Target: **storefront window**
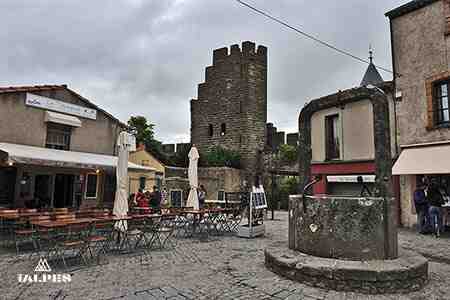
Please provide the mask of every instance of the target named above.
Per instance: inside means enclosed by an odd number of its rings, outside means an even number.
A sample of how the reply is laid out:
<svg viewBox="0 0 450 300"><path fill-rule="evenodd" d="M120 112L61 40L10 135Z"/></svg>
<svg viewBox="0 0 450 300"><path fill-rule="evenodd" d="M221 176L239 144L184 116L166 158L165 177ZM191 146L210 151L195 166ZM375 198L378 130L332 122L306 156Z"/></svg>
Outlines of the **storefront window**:
<svg viewBox="0 0 450 300"><path fill-rule="evenodd" d="M86 198L97 198L97 182L98 178L97 174L89 174L87 175L86 186Z"/></svg>

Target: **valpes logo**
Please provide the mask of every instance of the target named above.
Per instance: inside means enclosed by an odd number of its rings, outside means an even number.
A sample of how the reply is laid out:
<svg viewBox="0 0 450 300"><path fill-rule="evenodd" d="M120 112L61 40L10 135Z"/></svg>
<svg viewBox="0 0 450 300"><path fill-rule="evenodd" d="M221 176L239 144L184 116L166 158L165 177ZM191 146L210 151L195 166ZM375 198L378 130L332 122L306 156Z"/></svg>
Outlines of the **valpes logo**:
<svg viewBox="0 0 450 300"><path fill-rule="evenodd" d="M19 283L48 283L46 282L53 283L71 283L72 279L70 274L66 274L52 273L52 269L45 258L41 258L38 263L34 270L34 274L18 274L18 279Z"/></svg>

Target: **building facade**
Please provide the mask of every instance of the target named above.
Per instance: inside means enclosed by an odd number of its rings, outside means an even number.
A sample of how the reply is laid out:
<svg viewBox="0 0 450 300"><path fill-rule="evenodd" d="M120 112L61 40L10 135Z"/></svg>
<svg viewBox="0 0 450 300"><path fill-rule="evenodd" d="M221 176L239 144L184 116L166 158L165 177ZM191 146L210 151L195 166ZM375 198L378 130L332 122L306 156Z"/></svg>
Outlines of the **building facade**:
<svg viewBox="0 0 450 300"><path fill-rule="evenodd" d="M374 185L376 179L375 172L375 138L374 121L376 117L373 102L365 92L368 85L378 88L387 96L389 108L389 117L384 121L389 125L395 123L392 82L384 82L373 63L371 53L370 57L371 61L359 87L343 91L310 101L307 105L317 107L309 116L310 128L307 133L300 131L300 135L310 134L311 154L310 172L313 177L321 174L322 178L314 187L314 193L344 196L353 196L368 195L373 193ZM391 155L395 157L395 126L390 126ZM363 183L357 181L359 176L363 179L366 189L363 189ZM305 106L305 111L309 108Z"/></svg>
<svg viewBox="0 0 450 300"><path fill-rule="evenodd" d="M413 200L413 193L417 185L434 177L440 182L443 188L449 191L450 173L450 160L448 156L450 152L450 129L449 102L448 98L450 78L450 0L428 0L426 1L412 1L389 12L385 15L390 19L393 68L396 74L394 82L397 99L396 104L398 135L398 142L401 152L400 156L393 168L393 175L400 175L401 211L401 221L404 226L413 226L417 221Z"/></svg>
<svg viewBox="0 0 450 300"><path fill-rule="evenodd" d="M191 143L196 145L201 153L218 146L239 152L241 156L241 164L246 176L247 180L251 180L258 170L259 158L266 144L267 100L267 48L263 46L256 47L255 43L246 41L242 43L241 49L238 45L232 45L230 50L226 48L215 49L213 53L213 65L206 68L205 82L198 85L198 98L191 100Z"/></svg>
<svg viewBox="0 0 450 300"><path fill-rule="evenodd" d="M115 144L119 133L127 126L89 101L63 85L34 86L0 88L0 206L15 207L34 207L38 206L61 207L95 206L104 203L113 204L115 189L115 168L117 161ZM129 170L144 171L152 171L152 169L131 164Z"/></svg>
<svg viewBox="0 0 450 300"><path fill-rule="evenodd" d="M151 191L155 185L159 189L161 189L163 185L165 175L165 165L161 162L145 149L145 145L139 144L136 151L129 153L129 161L138 165L149 167L155 170L155 173L147 172L141 172L139 173L135 172L130 175L130 181L129 185L131 194L136 193L139 189Z"/></svg>

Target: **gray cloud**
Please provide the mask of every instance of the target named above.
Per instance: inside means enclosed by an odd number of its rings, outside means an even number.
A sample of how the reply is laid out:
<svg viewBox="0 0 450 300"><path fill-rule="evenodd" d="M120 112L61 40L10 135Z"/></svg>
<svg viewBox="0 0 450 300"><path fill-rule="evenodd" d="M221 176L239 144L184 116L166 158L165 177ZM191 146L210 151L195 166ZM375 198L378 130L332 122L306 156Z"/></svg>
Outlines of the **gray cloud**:
<svg viewBox="0 0 450 300"><path fill-rule="evenodd" d="M49 84L66 83L73 89L125 122L132 115L141 114L157 125L157 137L167 142L178 142L189 137L189 100L196 97L196 85L204 80L204 68L211 63L213 49L249 40L269 47L268 117L280 130L295 131L298 113L305 101L360 84L366 66L314 43L242 7L232 0L145 0L100 1L2 0L0 4L0 37L2 44L0 51L0 85ZM369 43L375 48L375 63L391 68L388 20L383 16L386 11L405 2L401 0L367 1L356 0L336 1L323 0L309 1L280 0L275 1L250 0L248 1L295 25L359 56L366 57ZM390 74L382 73L384 79L391 79Z"/></svg>

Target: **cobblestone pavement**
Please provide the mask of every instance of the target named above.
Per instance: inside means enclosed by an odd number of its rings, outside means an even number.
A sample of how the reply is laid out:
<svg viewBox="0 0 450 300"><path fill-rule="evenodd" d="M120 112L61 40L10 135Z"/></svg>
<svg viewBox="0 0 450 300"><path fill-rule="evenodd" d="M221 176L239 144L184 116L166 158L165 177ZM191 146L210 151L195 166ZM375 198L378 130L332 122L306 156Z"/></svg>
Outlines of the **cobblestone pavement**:
<svg viewBox="0 0 450 300"><path fill-rule="evenodd" d="M430 272L430 282L423 290L409 294L379 295L381 296L337 292L314 288L284 279L265 269L264 264L264 249L267 244L287 239L287 213L277 212L275 221L266 221L267 235L263 238L250 240L229 236L215 237L206 242L193 239L183 239L179 241L175 251L152 251L152 259L142 264L140 260L129 255L108 256L108 264L72 271L72 283L48 283L18 284L17 273L32 273L38 260L29 260L25 256L17 257L10 253L0 253L0 299L74 299L78 300L85 299L101 300L126 299L138 300L145 299L304 299L322 299L326 300L337 299L450 299L450 263L446 256L450 256L450 238L435 239L429 236L420 236L410 231L401 231L399 237L400 244L411 249L417 248L421 252L432 258L429 266Z"/></svg>

